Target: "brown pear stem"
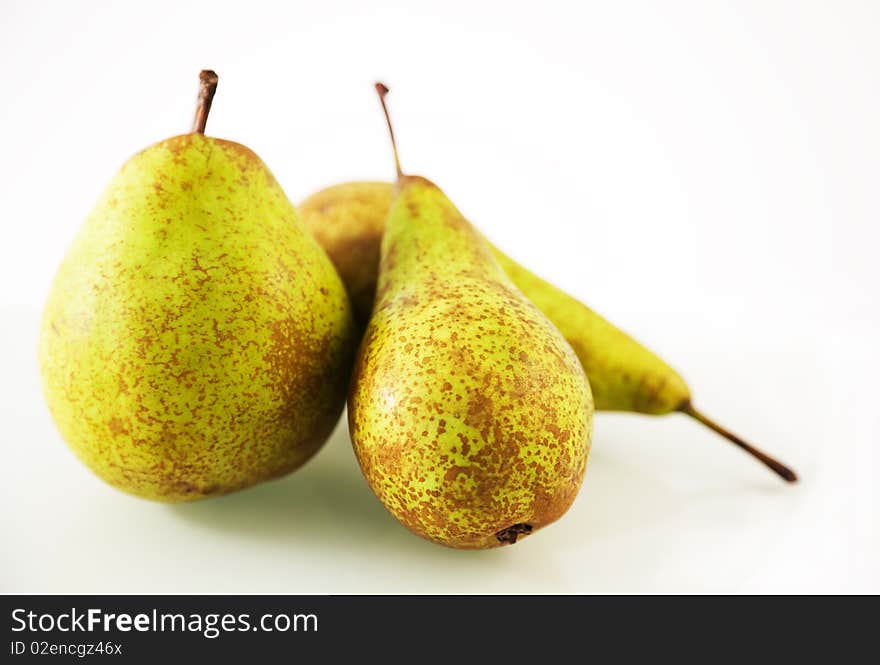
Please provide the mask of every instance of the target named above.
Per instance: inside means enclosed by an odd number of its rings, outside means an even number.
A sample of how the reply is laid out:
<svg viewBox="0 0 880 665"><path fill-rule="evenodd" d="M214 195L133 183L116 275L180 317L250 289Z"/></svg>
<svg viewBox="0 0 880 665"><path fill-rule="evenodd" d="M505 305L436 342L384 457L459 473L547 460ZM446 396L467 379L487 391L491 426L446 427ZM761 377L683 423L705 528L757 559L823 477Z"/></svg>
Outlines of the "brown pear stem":
<svg viewBox="0 0 880 665"><path fill-rule="evenodd" d="M385 97L390 89L384 84L380 82L375 82L375 88L379 96L382 107L386 120L392 145L396 169L398 178L402 177L403 173L401 168L396 141L392 124L385 100Z"/></svg>
<svg viewBox="0 0 880 665"><path fill-rule="evenodd" d="M779 461L749 444L739 437L708 418L694 407L690 402L686 402L679 410L690 416L744 450L767 466L787 482L796 482L798 478L794 471Z"/></svg>
<svg viewBox="0 0 880 665"><path fill-rule="evenodd" d="M202 70L199 75L200 84L195 115L191 132L193 133L204 134L208 117L216 90L219 78L217 74L212 70Z"/></svg>

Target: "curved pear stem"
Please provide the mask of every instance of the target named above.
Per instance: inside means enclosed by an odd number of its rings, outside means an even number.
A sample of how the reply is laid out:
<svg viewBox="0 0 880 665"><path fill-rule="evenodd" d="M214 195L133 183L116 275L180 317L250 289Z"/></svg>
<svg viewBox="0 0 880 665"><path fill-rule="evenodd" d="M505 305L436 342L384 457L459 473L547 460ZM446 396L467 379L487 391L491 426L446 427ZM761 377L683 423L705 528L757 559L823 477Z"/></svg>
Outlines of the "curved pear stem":
<svg viewBox="0 0 880 665"><path fill-rule="evenodd" d="M764 464L787 482L796 482L798 478L794 471L782 463L751 445L736 435L722 427L694 408L690 402L685 402L679 410L688 415L733 443L744 450Z"/></svg>
<svg viewBox="0 0 880 665"><path fill-rule="evenodd" d="M380 82L375 82L375 88L379 96L382 107L386 120L392 145L398 179L404 175L401 168L397 146L393 128L385 100L385 97L390 89L384 84Z"/></svg>
<svg viewBox="0 0 880 665"><path fill-rule="evenodd" d="M199 76L200 84L195 115L191 131L193 133L204 134L213 98L215 94L219 78L217 74L212 70L202 70Z"/></svg>

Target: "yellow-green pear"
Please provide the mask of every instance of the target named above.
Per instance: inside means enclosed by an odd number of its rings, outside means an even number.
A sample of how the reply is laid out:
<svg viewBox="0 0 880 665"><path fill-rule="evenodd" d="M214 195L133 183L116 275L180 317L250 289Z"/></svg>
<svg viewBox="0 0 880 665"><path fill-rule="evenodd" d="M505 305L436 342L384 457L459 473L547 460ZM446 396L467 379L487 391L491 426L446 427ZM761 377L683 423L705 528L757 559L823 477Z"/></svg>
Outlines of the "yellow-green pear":
<svg viewBox="0 0 880 665"><path fill-rule="evenodd" d="M76 237L55 278L45 306L39 341L39 356L46 400L61 434L78 458L109 484L137 496L164 501L186 501L227 493L287 473L303 464L318 450L336 423L344 403L354 337L350 305L343 284L327 256L302 225L295 210L264 163L244 145L204 136L205 124L217 81L216 73L204 71L193 132L157 143L131 158L113 178Z"/></svg>
<svg viewBox="0 0 880 665"><path fill-rule="evenodd" d="M511 543L557 520L571 505L581 485L588 455L593 405L587 379L570 346L540 311L529 302L507 277L484 240L436 185L424 178L399 174L383 235L376 301L355 365L349 402L349 426L357 458L373 491L404 526L430 541L456 548L487 548ZM385 87L377 84L384 106Z"/></svg>
<svg viewBox="0 0 880 665"><path fill-rule="evenodd" d="M797 478L792 470L715 423L693 407L690 388L678 373L661 358L578 300L523 267L493 246L494 257L517 287L534 303L561 332L575 351L588 376L597 410L626 411L657 415L679 412L688 414L728 439L754 456L786 480L793 481ZM312 195L300 204L299 209L306 227L325 249L337 268L350 294L357 319L364 325L372 308L378 272L381 237L394 193L394 185L386 182L347 182L326 188Z"/></svg>

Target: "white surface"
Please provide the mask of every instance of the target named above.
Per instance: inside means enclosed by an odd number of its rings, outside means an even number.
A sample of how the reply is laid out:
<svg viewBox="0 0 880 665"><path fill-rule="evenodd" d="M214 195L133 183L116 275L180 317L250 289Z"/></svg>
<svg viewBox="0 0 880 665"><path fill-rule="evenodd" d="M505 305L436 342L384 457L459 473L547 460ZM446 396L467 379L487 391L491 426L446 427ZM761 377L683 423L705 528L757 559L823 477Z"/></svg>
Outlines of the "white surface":
<svg viewBox="0 0 880 665"><path fill-rule="evenodd" d="M167 591L308 592L878 592L877 489L878 231L880 11L874 3L572 3L411 3L219 3L36 3L5 1L0 8L0 213L6 233L0 247L0 414L2 418L0 591L81 592ZM115 169L141 147L189 128L198 69L215 67L221 78L207 133L242 141L262 155L294 201L329 183L355 178L389 178L393 167L371 81L386 80L406 168L432 177L496 243L642 338L682 370L704 410L795 466L804 480L789 488L735 449L680 415L661 418L601 414L596 419L593 452L582 494L564 520L511 548L473 553L446 550L409 535L374 499L356 467L343 425L317 458L293 476L218 500L173 507L133 499L101 484L66 451L43 405L35 361L36 325L50 279L72 236Z"/></svg>

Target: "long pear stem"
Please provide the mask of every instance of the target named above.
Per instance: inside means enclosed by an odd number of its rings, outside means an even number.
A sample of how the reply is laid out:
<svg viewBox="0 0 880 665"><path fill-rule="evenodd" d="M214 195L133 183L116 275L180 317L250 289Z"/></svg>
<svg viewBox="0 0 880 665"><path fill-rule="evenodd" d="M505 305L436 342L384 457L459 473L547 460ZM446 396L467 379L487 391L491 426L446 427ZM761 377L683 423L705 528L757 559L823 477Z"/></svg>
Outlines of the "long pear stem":
<svg viewBox="0 0 880 665"><path fill-rule="evenodd" d="M402 177L403 173L401 168L397 146L393 128L385 100L385 97L390 89L384 84L380 82L375 82L375 88L379 96L382 107L386 120L391 140L397 174L398 178Z"/></svg>
<svg viewBox="0 0 880 665"><path fill-rule="evenodd" d="M208 117L216 90L219 78L217 74L212 70L202 70L199 76L200 84L196 110L191 132L193 133L204 134Z"/></svg>
<svg viewBox="0 0 880 665"><path fill-rule="evenodd" d="M687 402L678 410L690 416L744 450L764 464L788 482L796 482L798 478L794 471L779 461L749 444L742 439L713 421L692 406L691 402Z"/></svg>

